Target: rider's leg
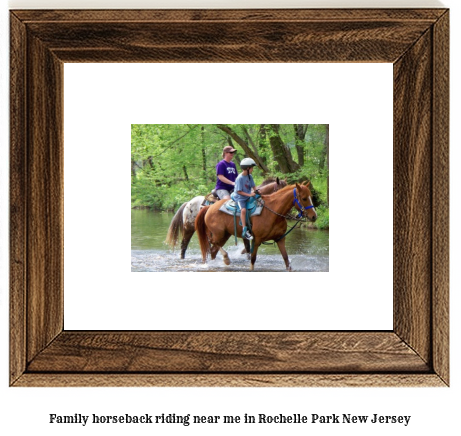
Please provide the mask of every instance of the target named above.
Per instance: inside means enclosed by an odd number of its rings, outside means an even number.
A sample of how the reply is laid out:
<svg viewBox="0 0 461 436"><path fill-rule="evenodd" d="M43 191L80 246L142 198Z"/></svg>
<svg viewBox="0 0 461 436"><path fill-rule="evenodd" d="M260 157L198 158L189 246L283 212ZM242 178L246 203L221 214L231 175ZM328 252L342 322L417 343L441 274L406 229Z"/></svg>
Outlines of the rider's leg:
<svg viewBox="0 0 461 436"><path fill-rule="evenodd" d="M247 227L246 226L246 208L242 208L241 211L241 223L243 228Z"/></svg>
<svg viewBox="0 0 461 436"><path fill-rule="evenodd" d="M231 198L230 196L230 192L224 189L219 189L221 190L217 190L216 193L217 194L219 199L222 200L227 200Z"/></svg>

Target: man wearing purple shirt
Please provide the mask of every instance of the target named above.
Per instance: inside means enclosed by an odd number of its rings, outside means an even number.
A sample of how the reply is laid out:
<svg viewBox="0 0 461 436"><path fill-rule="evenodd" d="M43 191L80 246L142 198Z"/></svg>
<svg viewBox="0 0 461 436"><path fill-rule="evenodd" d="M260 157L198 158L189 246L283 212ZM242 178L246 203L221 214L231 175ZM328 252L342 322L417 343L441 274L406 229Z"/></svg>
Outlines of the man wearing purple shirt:
<svg viewBox="0 0 461 436"><path fill-rule="evenodd" d="M231 193L234 189L235 181L238 174L237 173L236 165L232 161L236 149L234 149L230 146L226 146L223 150L223 159L216 165L217 181L215 189L216 193L220 199L229 199Z"/></svg>

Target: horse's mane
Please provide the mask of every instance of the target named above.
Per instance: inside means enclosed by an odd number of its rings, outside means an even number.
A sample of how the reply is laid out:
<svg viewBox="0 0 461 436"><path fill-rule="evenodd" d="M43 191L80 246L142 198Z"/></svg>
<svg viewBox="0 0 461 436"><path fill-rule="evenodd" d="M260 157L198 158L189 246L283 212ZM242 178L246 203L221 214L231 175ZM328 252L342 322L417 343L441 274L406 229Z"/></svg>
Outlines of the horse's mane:
<svg viewBox="0 0 461 436"><path fill-rule="evenodd" d="M282 188L278 191L276 191L280 193L285 191L292 190L296 187L296 184L290 184L292 185L288 185ZM310 191L309 187L304 184L305 182L301 183L298 183L299 186L303 187L303 186L308 188Z"/></svg>
<svg viewBox="0 0 461 436"><path fill-rule="evenodd" d="M278 185L282 186L286 186L287 184L286 180L281 180L280 178L276 177L269 177L263 181L258 187L260 188L273 183L277 183L278 180Z"/></svg>

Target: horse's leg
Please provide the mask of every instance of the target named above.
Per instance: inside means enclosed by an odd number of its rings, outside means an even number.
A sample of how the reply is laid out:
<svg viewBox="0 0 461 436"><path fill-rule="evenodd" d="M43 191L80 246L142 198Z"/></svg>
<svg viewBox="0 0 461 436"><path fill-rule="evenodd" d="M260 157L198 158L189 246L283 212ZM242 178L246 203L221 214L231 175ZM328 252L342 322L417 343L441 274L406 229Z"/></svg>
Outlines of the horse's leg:
<svg viewBox="0 0 461 436"><path fill-rule="evenodd" d="M250 241L246 239L243 239L244 244L245 248L241 251L241 254L243 254L247 253L249 259L251 249L250 248Z"/></svg>
<svg viewBox="0 0 461 436"><path fill-rule="evenodd" d="M231 262L230 261L228 254L223 248L218 245L213 245L211 248L211 260L213 260L215 259L218 252L222 252L221 253L223 257L223 261L225 264L226 265L230 265Z"/></svg>
<svg viewBox="0 0 461 436"><path fill-rule="evenodd" d="M224 234L219 241L218 245L220 246L220 251L223 257L223 261L225 264L226 265L230 265L230 263L231 263L227 252L222 248L225 244L231 235L229 234Z"/></svg>
<svg viewBox="0 0 461 436"><path fill-rule="evenodd" d="M185 227L183 233L183 238L181 242L181 259L185 259L185 253L187 249L189 243L192 237L195 232L195 228L194 227L189 225L190 226Z"/></svg>
<svg viewBox="0 0 461 436"><path fill-rule="evenodd" d="M285 263L286 267L287 270L290 271L292 270L289 260L285 245L285 238L283 238L277 242L278 247L281 253Z"/></svg>
<svg viewBox="0 0 461 436"><path fill-rule="evenodd" d="M253 253L251 254L250 271L254 271L254 265L256 261L257 253L259 247L261 243L260 241L255 241L254 246Z"/></svg>
<svg viewBox="0 0 461 436"><path fill-rule="evenodd" d="M204 199L204 196L198 196L189 201L184 208L182 218L183 223L182 232L183 238L181 242L181 259L185 259L185 253L192 237L195 232L195 220L201 208L201 205Z"/></svg>
<svg viewBox="0 0 461 436"><path fill-rule="evenodd" d="M215 215L217 211L217 204L210 206L210 211L206 217L205 221L209 234L209 241L211 245L210 251L211 259L214 260L219 250L223 256L223 260L226 265L230 265L230 260L227 252L222 248L230 237L233 231L233 223L232 226L232 230L230 230L222 218L227 216L220 214L216 216ZM227 218L231 218L229 215Z"/></svg>
<svg viewBox="0 0 461 436"><path fill-rule="evenodd" d="M218 252L219 251L221 250L221 247L215 244L214 244L211 246L210 253L211 260L213 260L215 259Z"/></svg>
<svg viewBox="0 0 461 436"><path fill-rule="evenodd" d="M223 257L223 260L226 265L230 265L230 263L231 263L227 252L221 247L220 246L220 251Z"/></svg>
<svg viewBox="0 0 461 436"><path fill-rule="evenodd" d="M222 237L218 239L218 242L214 242L212 247L211 250L211 260L215 259L218 252L218 251L222 253L224 264L228 265L231 263L227 252L222 248L225 244L229 238L229 235L225 236L223 235Z"/></svg>

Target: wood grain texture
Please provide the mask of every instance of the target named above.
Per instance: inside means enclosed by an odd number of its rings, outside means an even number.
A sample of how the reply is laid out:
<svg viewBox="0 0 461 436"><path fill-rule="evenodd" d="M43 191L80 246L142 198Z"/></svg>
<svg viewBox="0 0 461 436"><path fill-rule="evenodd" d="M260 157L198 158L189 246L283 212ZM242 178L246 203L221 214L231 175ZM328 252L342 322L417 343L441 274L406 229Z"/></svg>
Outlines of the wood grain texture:
<svg viewBox="0 0 461 436"><path fill-rule="evenodd" d="M429 372L430 368L394 333L336 332L222 332L133 332L129 334L122 332L97 333L93 332L64 332L29 364L29 372L47 372L52 371L78 373L95 372L165 372L165 367L171 372L245 373L252 372L377 372L397 372L402 371Z"/></svg>
<svg viewBox="0 0 461 436"><path fill-rule="evenodd" d="M280 22L319 21L400 21L406 23L413 21L425 21L428 27L445 14L446 9L431 9L279 9L275 10L265 9L228 9L224 10L202 9L186 10L182 9L170 10L16 10L12 12L25 24L35 23L78 22L92 23L97 22L109 23L118 22L126 23L131 22L148 22L152 23L161 22L183 22L188 24L194 21L206 22L213 21L247 21L261 22L276 21Z"/></svg>
<svg viewBox="0 0 461 436"><path fill-rule="evenodd" d="M416 39L427 30L427 22L416 21L406 25L400 22L369 22L365 21L345 22L328 21L298 22L295 27L289 22L244 22L203 22L195 21L185 27L183 22L135 23L94 23L89 32L87 23L32 23L27 26L58 58L65 62L87 62L91 59L98 62L118 62L121 58L126 62L303 62L331 62L333 52L335 62L393 62ZM73 41L72 50L68 48L69 40Z"/></svg>
<svg viewBox="0 0 461 436"><path fill-rule="evenodd" d="M28 60L27 81L28 85L27 106L28 113L27 183L28 188L26 197L28 216L27 248L28 282L27 296L28 330L27 359L31 359L51 341L63 328L63 221L63 107L62 83L63 65L36 37L29 35L27 40Z"/></svg>
<svg viewBox="0 0 461 436"><path fill-rule="evenodd" d="M432 222L431 170L432 164L432 97L430 91L432 80L432 57L431 32L427 31L405 54L394 66L394 330L404 340L411 344L427 363L431 359L431 336Z"/></svg>
<svg viewBox="0 0 461 436"><path fill-rule="evenodd" d="M433 102L433 172L432 176L433 198L432 216L433 224L433 267L432 271L433 287L432 303L433 307L433 363L435 371L445 380L449 383L449 250L449 123L449 14L448 12L436 22L434 29L434 79Z"/></svg>
<svg viewBox="0 0 461 436"><path fill-rule="evenodd" d="M147 386L447 386L448 380L448 192L448 10L345 10L83 11L14 11L11 15L11 96L11 180L11 359L10 384L16 386ZM394 62L394 332L63 332L63 223L63 62Z"/></svg>
<svg viewBox="0 0 461 436"><path fill-rule="evenodd" d="M15 379L25 372L27 363L26 348L27 335L26 324L26 309L27 235L27 212L25 199L27 194L26 171L27 136L26 113L27 108L26 99L26 65L24 61L24 55L26 51L26 34L25 27L16 17L12 16L10 22L11 29L10 44L11 59L10 70L10 86L12 91L10 97L10 219L10 357L10 379Z"/></svg>
<svg viewBox="0 0 461 436"><path fill-rule="evenodd" d="M247 374L124 374L107 372L94 374L65 374L54 373L50 374L32 373L26 373L15 383L15 387L80 387L84 386L103 387L188 387L192 386L199 387L365 387L444 387L445 385L436 374L359 374L355 373L333 374L267 374L261 373Z"/></svg>
<svg viewBox="0 0 461 436"><path fill-rule="evenodd" d="M28 11L15 11L17 15L26 19L31 33L35 35L64 62L86 62L90 60L98 62L148 62L306 62L394 62L408 46L413 43L443 11L435 9L405 11L397 10L297 10L258 11L246 10L204 11L89 11L43 11L33 15Z"/></svg>

